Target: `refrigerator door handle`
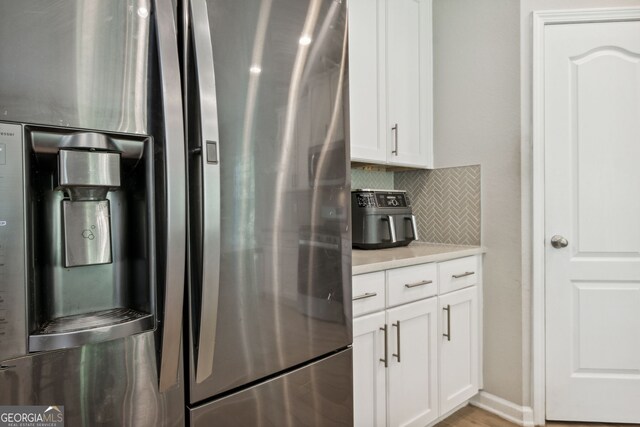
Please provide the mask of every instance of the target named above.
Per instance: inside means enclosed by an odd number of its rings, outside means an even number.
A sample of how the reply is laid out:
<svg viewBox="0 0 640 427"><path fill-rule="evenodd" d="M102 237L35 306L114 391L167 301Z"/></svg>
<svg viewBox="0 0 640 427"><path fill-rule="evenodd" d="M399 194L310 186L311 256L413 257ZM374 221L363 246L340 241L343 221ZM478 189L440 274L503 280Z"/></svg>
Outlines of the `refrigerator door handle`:
<svg viewBox="0 0 640 427"><path fill-rule="evenodd" d="M190 5L196 76L199 103L200 131L202 153L200 157L202 162L202 207L203 211L202 262L202 294L195 381L200 384L212 375L217 323L220 273L220 209L220 169L218 115L212 45L206 0L191 0Z"/></svg>
<svg viewBox="0 0 640 427"><path fill-rule="evenodd" d="M162 106L164 117L164 143L166 200L165 213L166 259L164 275L165 304L162 325L162 337L159 379L159 389L162 393L177 384L181 351L182 313L185 276L186 232L186 176L184 131L182 109L182 97L180 83L180 72L176 38L176 30L173 9L171 0L154 0L158 54L160 66L160 81L162 88Z"/></svg>

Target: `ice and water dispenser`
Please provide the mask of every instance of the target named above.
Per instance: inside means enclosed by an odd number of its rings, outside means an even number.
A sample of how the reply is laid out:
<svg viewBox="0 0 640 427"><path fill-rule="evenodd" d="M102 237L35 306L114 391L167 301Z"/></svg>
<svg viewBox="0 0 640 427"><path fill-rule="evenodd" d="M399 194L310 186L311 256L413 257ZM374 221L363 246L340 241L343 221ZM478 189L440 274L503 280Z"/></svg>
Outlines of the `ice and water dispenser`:
<svg viewBox="0 0 640 427"><path fill-rule="evenodd" d="M86 130L0 123L0 359L34 352L60 349L113 339L153 329L156 323L154 191L152 142L150 137L124 134L99 133Z"/></svg>

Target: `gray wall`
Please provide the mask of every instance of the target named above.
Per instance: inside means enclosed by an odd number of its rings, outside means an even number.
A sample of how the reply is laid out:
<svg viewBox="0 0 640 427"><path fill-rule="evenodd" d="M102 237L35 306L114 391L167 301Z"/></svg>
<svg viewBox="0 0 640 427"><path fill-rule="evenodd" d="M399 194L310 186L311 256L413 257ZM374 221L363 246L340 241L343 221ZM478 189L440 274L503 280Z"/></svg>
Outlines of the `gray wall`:
<svg viewBox="0 0 640 427"><path fill-rule="evenodd" d="M434 0L434 155L436 167L480 164L482 172L482 244L488 248L484 266L484 387L488 392L518 404L523 403L522 348L521 222L520 153L520 3L512 0Z"/></svg>
<svg viewBox="0 0 640 427"><path fill-rule="evenodd" d="M518 404L530 406L531 367L530 363L531 191L531 12L539 10L640 6L640 0L434 0L434 151L436 167L480 164L482 168L482 243L489 249L485 259L484 340L484 387L486 391Z"/></svg>

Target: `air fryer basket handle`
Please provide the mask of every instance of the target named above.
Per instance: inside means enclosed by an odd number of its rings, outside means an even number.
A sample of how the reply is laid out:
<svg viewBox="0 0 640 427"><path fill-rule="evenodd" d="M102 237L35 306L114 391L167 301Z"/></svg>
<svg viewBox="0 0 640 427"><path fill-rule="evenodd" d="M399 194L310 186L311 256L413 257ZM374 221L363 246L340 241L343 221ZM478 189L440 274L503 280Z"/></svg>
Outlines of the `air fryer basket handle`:
<svg viewBox="0 0 640 427"><path fill-rule="evenodd" d="M396 243L397 241L396 233L395 228L395 224L394 217L391 215L386 215L388 216L382 218L382 220L387 222L390 239L391 244L392 243Z"/></svg>
<svg viewBox="0 0 640 427"><path fill-rule="evenodd" d="M416 220L415 215L411 215L405 218L406 221L410 221L411 223L411 227L413 236L413 240L417 240L419 239L418 234L417 224Z"/></svg>

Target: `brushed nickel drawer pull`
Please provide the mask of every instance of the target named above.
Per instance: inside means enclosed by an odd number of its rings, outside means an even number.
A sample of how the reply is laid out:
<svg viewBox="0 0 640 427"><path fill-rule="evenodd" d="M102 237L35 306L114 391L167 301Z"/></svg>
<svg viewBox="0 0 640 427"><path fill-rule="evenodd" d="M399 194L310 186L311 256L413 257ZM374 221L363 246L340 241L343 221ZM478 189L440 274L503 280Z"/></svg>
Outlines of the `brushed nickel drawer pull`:
<svg viewBox="0 0 640 427"><path fill-rule="evenodd" d="M461 278L475 274L475 272L465 272L465 273L451 276L455 279Z"/></svg>
<svg viewBox="0 0 640 427"><path fill-rule="evenodd" d="M447 338L448 341L451 341L451 316L450 318L451 312L451 307L452 306L448 305L447 306L442 308L447 312L447 333L443 333L443 336Z"/></svg>
<svg viewBox="0 0 640 427"><path fill-rule="evenodd" d="M379 329L384 332L384 358L378 359L381 360L379 361L384 363L385 368L389 367L388 366L388 327L385 323L384 327L380 327Z"/></svg>
<svg viewBox="0 0 640 427"><path fill-rule="evenodd" d="M352 298L352 301L356 301L359 300L373 297L377 296L377 293L375 292L371 293L365 293L363 294Z"/></svg>
<svg viewBox="0 0 640 427"><path fill-rule="evenodd" d="M396 156L398 156L398 140L399 142L398 135L398 124L396 123L391 129L394 135L393 142L394 140L394 150L392 150L392 154L393 154Z"/></svg>
<svg viewBox="0 0 640 427"><path fill-rule="evenodd" d="M397 358L399 364L401 361L401 350L400 331L401 323L399 319L397 322L392 324L392 326L397 327L397 354L393 352L392 356Z"/></svg>
<svg viewBox="0 0 640 427"><path fill-rule="evenodd" d="M412 288L429 284L433 283L433 281L431 280L425 280L423 281L411 284L405 284L405 287L408 288Z"/></svg>

